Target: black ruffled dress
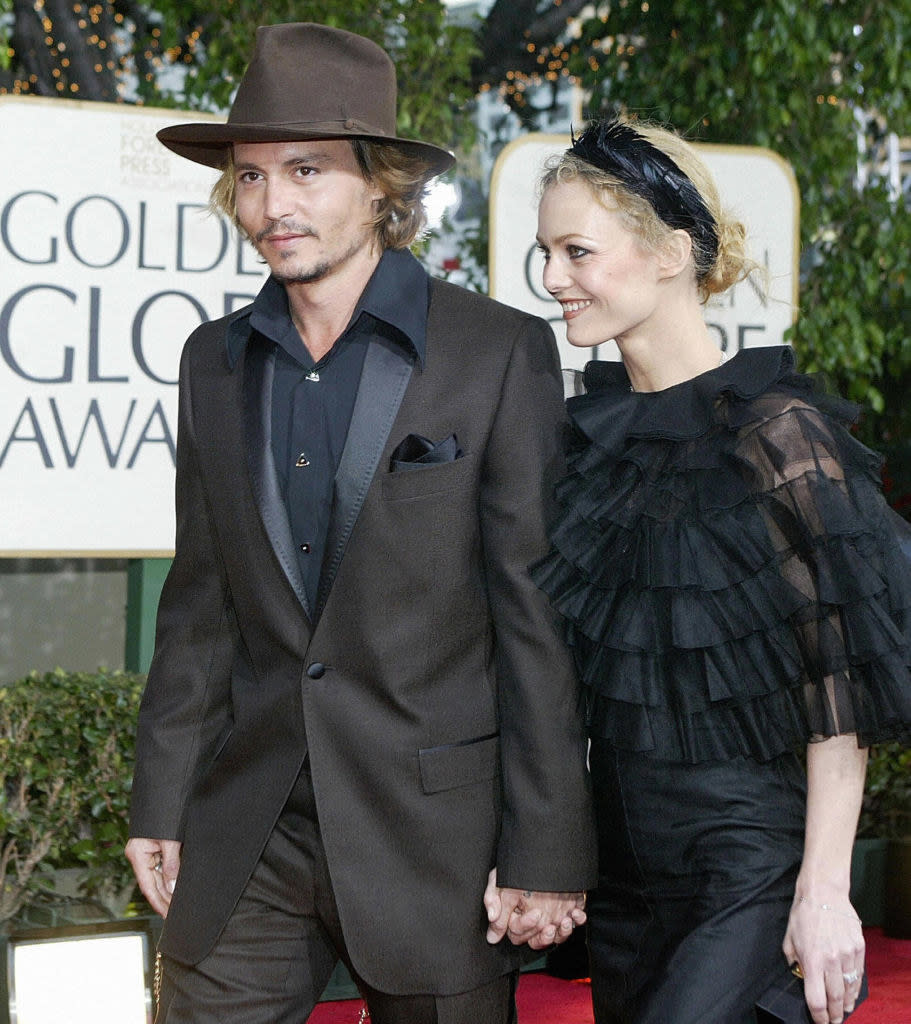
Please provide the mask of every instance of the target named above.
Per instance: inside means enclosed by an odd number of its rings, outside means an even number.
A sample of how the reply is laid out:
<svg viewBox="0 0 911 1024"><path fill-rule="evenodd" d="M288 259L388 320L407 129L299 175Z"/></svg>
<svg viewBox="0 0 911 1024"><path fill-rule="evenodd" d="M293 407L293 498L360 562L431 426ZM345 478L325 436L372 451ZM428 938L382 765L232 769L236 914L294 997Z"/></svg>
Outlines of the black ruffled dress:
<svg viewBox="0 0 911 1024"><path fill-rule="evenodd" d="M552 531L552 551L533 573L563 617L586 690L600 842L601 881L589 904L594 997L598 1024L735 1024L751 1021L754 1000L776 968L802 851L805 789L798 753L808 742L854 732L862 745L908 736L911 710L911 528L890 510L880 492L880 459L847 432L855 407L816 391L810 378L796 373L789 347L745 349L719 368L657 393L633 393L622 363L590 363L585 372L586 393L568 401L573 428L568 474L557 490L562 512Z"/></svg>

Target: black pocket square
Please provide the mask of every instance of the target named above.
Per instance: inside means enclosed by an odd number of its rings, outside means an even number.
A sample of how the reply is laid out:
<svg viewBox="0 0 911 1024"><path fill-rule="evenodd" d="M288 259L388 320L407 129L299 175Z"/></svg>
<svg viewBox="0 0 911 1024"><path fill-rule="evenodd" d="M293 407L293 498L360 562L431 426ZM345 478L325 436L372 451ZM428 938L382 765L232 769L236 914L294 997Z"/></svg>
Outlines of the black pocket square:
<svg viewBox="0 0 911 1024"><path fill-rule="evenodd" d="M455 434L435 443L420 435L410 433L395 449L392 454L390 464L391 471L418 469L429 465L454 461L463 455Z"/></svg>

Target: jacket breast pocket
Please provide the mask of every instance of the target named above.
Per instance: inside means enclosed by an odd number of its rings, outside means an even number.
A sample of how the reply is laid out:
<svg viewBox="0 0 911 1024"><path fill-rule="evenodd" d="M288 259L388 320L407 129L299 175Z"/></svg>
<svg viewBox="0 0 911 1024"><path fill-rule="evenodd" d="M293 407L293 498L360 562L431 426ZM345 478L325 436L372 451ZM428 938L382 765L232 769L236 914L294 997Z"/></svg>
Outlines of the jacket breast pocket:
<svg viewBox="0 0 911 1024"><path fill-rule="evenodd" d="M497 776L499 769L499 734L492 734L474 740L432 748L424 748L419 751L420 772L423 791L430 794L489 780Z"/></svg>
<svg viewBox="0 0 911 1024"><path fill-rule="evenodd" d="M404 472L387 472L382 479L382 495L384 499L392 501L411 500L469 486L475 467L475 458L470 454L466 454L453 461L429 464Z"/></svg>

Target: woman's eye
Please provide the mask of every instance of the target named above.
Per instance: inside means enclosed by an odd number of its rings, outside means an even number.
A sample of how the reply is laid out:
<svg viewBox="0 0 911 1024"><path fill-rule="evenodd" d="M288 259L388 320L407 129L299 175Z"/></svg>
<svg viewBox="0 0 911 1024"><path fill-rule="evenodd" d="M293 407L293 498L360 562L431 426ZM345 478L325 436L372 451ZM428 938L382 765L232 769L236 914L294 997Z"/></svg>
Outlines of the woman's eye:
<svg viewBox="0 0 911 1024"><path fill-rule="evenodd" d="M550 251L543 246L539 244L535 246L537 250L543 258L544 262L548 262L550 257Z"/></svg>
<svg viewBox="0 0 911 1024"><path fill-rule="evenodd" d="M577 259L588 254L589 251L579 246L571 245L566 248L570 259Z"/></svg>

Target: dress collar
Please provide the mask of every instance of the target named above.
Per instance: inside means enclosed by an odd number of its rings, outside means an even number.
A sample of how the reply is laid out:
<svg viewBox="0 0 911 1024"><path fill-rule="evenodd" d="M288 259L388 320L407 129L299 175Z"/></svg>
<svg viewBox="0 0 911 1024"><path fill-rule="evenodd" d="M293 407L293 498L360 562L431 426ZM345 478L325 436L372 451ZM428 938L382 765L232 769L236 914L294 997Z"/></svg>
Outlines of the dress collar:
<svg viewBox="0 0 911 1024"><path fill-rule="evenodd" d="M663 437L683 440L701 435L717 421L716 408L719 397L728 395L741 399L753 399L775 382L794 373L794 355L790 346L762 346L743 350L722 364L691 379L656 392L632 392L628 375L622 362L591 361L585 366L584 377L586 393L569 399L566 406L572 419L585 436L608 448L626 437Z"/></svg>

